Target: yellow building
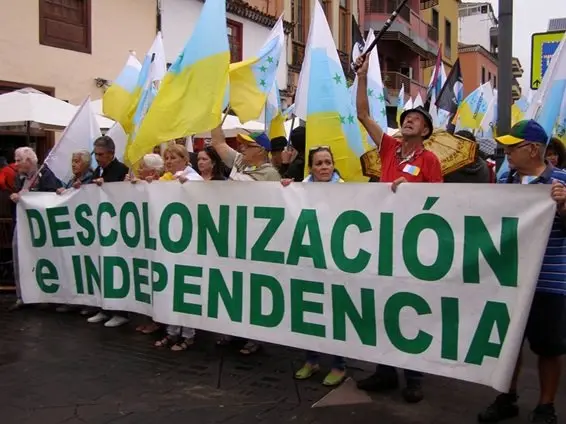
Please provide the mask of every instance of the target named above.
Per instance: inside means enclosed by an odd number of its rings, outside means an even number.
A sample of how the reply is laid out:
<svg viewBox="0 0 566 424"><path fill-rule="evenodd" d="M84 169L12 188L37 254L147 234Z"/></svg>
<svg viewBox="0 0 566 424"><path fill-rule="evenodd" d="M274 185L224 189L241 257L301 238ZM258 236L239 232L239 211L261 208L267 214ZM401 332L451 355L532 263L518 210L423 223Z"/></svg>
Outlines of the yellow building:
<svg viewBox="0 0 566 424"><path fill-rule="evenodd" d="M460 0L430 0L432 1L421 2L422 6L421 15L426 22L438 30L439 36L439 42L442 46L442 54L447 75L458 57L458 40L459 10ZM430 64L433 65L424 69L423 76L423 84L428 85L434 70L434 64Z"/></svg>

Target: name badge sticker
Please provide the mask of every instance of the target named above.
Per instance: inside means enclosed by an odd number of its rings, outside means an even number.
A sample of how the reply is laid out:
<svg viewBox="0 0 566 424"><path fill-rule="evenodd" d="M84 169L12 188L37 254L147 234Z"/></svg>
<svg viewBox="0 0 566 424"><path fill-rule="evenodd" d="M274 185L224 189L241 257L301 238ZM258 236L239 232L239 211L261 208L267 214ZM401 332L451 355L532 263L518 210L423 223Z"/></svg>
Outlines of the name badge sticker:
<svg viewBox="0 0 566 424"><path fill-rule="evenodd" d="M414 176L418 176L420 173L420 168L416 166L407 164L403 169L403 172Z"/></svg>

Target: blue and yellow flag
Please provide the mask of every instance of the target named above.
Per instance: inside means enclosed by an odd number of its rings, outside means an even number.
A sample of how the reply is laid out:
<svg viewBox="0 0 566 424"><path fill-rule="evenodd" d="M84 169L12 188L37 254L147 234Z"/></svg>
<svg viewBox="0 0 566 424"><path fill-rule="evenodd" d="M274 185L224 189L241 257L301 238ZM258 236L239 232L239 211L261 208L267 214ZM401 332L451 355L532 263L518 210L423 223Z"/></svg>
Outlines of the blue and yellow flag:
<svg viewBox="0 0 566 424"><path fill-rule="evenodd" d="M167 71L165 54L162 36L160 31L156 36L150 49L146 54L133 95L133 99L128 114L128 123L130 127L127 132L129 135L124 160L129 167L135 164L129 160L129 149L145 116L157 93L159 86Z"/></svg>
<svg viewBox="0 0 566 424"><path fill-rule="evenodd" d="M457 131L464 129L474 131L480 128L481 123L488 109L489 105L493 99L493 89L490 82L488 82L480 86L467 96L463 101L458 109L457 115L455 120L456 130Z"/></svg>
<svg viewBox="0 0 566 424"><path fill-rule="evenodd" d="M192 35L182 51L170 68L159 88L158 92L141 124L129 151L129 158L132 163L138 162L143 156L161 143L194 134L206 132L218 126L221 122L223 101L228 78L228 71L230 59L226 22L226 7L225 0L206 0Z"/></svg>
<svg viewBox="0 0 566 424"><path fill-rule="evenodd" d="M286 117L281 109L281 101L278 87L276 81L273 81L272 87L268 95L264 110L261 117L265 123L267 136L271 139L278 137L286 137L286 134L284 125Z"/></svg>
<svg viewBox="0 0 566 424"><path fill-rule="evenodd" d="M367 177L362 176L360 158L369 148L362 135L352 98L349 93L343 69L341 65L333 38L320 3L316 0L311 24L310 32L296 96L296 116L306 121L306 137L307 151L311 148L322 145L329 146L332 150L336 167L346 181L367 181Z"/></svg>
<svg viewBox="0 0 566 424"><path fill-rule="evenodd" d="M126 131L131 127L128 122L128 115L135 93L136 86L142 66L133 53L130 53L126 64L112 85L108 88L103 96L102 103L103 111L104 115L120 123Z"/></svg>
<svg viewBox="0 0 566 424"><path fill-rule="evenodd" d="M396 121L399 128L401 127L401 121L400 123L402 113L403 113L405 103L404 98L405 98L405 94L404 83L403 83L399 92L397 100L396 111Z"/></svg>
<svg viewBox="0 0 566 424"><path fill-rule="evenodd" d="M259 117L265 105L269 93L276 79L277 71L285 40L282 17L280 17L270 34L266 42L260 50L257 57L231 64L229 73L230 85L230 107L242 122L254 120Z"/></svg>

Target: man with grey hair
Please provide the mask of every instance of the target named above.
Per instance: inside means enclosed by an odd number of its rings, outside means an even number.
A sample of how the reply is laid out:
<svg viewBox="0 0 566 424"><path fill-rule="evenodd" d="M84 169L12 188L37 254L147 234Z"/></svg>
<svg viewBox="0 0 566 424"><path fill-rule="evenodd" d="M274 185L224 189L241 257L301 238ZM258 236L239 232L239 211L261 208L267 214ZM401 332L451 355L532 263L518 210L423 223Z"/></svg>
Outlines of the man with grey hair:
<svg viewBox="0 0 566 424"><path fill-rule="evenodd" d="M98 166L94 172L94 182L99 185L103 183L118 182L123 181L128 173L128 167L118 160L115 156L115 144L112 138L105 135L96 139L94 143L94 153Z"/></svg>
<svg viewBox="0 0 566 424"><path fill-rule="evenodd" d="M15 189L10 198L15 204L19 201L22 193L29 191L50 192L54 192L61 186L60 182L50 170L46 167L38 170L38 159L36 153L29 147L21 147L15 150L15 163L18 174L15 181ZM9 310L17 310L23 306L23 302L21 298L21 292L19 274L19 265L17 237L16 214L16 210L14 207L13 214L13 220L14 228L12 246L15 286L16 284L17 301Z"/></svg>
<svg viewBox="0 0 566 424"><path fill-rule="evenodd" d="M95 170L93 182L100 186L104 183L120 182L124 181L129 172L128 167L118 160L115 156L115 144L112 138L105 135L96 139L94 143L94 153L98 166ZM97 314L87 319L88 323L100 323L105 321L105 327L118 327L128 322L127 313L114 311L111 319L105 310L100 310Z"/></svg>
<svg viewBox="0 0 566 424"><path fill-rule="evenodd" d="M144 156L137 171L137 178L132 178L130 179L133 184L140 180L158 180L162 176L164 169L164 160L159 154L151 153Z"/></svg>

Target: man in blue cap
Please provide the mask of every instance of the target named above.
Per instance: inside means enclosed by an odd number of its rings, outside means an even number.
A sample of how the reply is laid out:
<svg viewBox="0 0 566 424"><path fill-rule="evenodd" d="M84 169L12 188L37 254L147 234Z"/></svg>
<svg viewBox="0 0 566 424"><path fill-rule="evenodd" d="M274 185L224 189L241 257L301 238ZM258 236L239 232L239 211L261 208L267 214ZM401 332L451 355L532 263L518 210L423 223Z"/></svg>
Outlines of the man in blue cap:
<svg viewBox="0 0 566 424"><path fill-rule="evenodd" d="M557 418L553 403L558 390L561 371L561 358L566 352L566 177L566 172L554 167L545 161L545 154L548 136L543 128L535 120L524 120L513 126L509 135L500 137L496 140L502 144L511 170L500 177L498 182L506 184L552 184L551 195L557 204L556 213L543 262L525 333L531 349L538 357L540 391L538 404L530 416L531 422L550 424L557 424ZM519 410L517 403L517 384L521 366L521 355L519 357L509 392L500 394L488 408L478 415L479 422L492 423L518 416Z"/></svg>

